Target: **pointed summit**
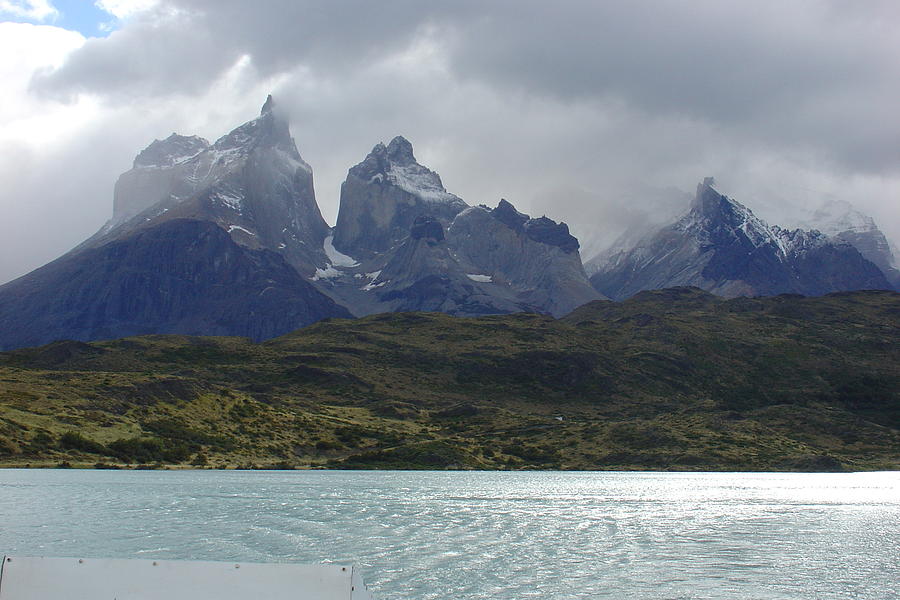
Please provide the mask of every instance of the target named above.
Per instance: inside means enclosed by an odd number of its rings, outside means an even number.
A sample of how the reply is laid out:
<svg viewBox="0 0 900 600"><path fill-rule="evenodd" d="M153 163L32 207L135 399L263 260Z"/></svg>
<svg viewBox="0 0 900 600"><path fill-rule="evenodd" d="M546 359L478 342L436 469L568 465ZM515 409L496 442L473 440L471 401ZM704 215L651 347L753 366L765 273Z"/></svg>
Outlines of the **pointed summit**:
<svg viewBox="0 0 900 600"><path fill-rule="evenodd" d="M386 154L389 161L401 165L407 165L417 163L413 153L412 144L405 138L401 136L397 136L391 140L386 149Z"/></svg>
<svg viewBox="0 0 900 600"><path fill-rule="evenodd" d="M261 109L260 116L263 116L272 112L275 106L275 103L272 95L270 93Z"/></svg>
<svg viewBox="0 0 900 600"><path fill-rule="evenodd" d="M705 248L732 248L735 252L747 255L762 247L768 247L779 260L783 260L787 251L783 241L767 223L755 216L749 208L731 198L719 193L713 188L714 178L706 177L697 187L697 194L692 204L690 212L674 224L675 228L692 236Z"/></svg>
<svg viewBox="0 0 900 600"><path fill-rule="evenodd" d="M288 153L294 160L299 161L300 157L290 133L289 122L281 106L276 103L270 94L261 108L260 116L236 128L215 142L214 148L220 151L239 150L246 152L256 147L276 147Z"/></svg>
<svg viewBox="0 0 900 600"><path fill-rule="evenodd" d="M523 214L516 210L512 204L505 199L501 199L497 207L490 212L491 216L500 221L515 231L522 231L524 225L529 219L528 215Z"/></svg>
<svg viewBox="0 0 900 600"><path fill-rule="evenodd" d="M715 181L714 177L706 177L697 186L696 194L691 206L694 212L698 211L705 214L710 214L716 212L720 212L723 208L727 208L732 202L726 197L718 192L714 189Z"/></svg>

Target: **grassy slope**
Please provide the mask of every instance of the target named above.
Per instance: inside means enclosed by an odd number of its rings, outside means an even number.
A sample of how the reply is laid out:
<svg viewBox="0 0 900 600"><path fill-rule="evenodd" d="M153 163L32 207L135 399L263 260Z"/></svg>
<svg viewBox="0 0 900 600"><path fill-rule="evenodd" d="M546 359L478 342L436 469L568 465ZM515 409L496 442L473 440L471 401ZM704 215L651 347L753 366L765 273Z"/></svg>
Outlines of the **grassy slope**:
<svg viewBox="0 0 900 600"><path fill-rule="evenodd" d="M275 466L325 466L351 468L509 468L778 470L899 469L900 455L900 293L859 292L816 298L784 297L723 301L693 288L645 292L624 303L594 302L560 320L528 314L466 319L427 313L394 314L323 322L260 345L243 339L152 336L88 344L65 342L0 355L0 465L165 463L222 467Z"/></svg>

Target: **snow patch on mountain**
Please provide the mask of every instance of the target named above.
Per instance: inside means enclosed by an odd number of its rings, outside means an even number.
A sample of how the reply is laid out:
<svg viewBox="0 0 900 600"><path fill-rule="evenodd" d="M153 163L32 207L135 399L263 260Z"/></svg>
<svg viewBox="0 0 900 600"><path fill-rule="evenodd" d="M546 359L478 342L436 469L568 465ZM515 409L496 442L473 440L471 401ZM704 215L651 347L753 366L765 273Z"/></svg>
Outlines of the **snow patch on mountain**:
<svg viewBox="0 0 900 600"><path fill-rule="evenodd" d="M374 280L358 289L365 291L371 291L375 289L379 288L387 284L388 282L387 280L376 283L376 281Z"/></svg>
<svg viewBox="0 0 900 600"><path fill-rule="evenodd" d="M243 206L242 202L244 197L240 194L231 192L217 191L214 197L216 199L239 214L242 213Z"/></svg>
<svg viewBox="0 0 900 600"><path fill-rule="evenodd" d="M332 266L330 265L324 268L317 268L311 279L315 281L339 278L344 274Z"/></svg>
<svg viewBox="0 0 900 600"><path fill-rule="evenodd" d="M333 234L330 234L324 238L323 248L326 255L333 266L350 268L358 266L359 264L356 260L349 256L338 251L333 245Z"/></svg>
<svg viewBox="0 0 900 600"><path fill-rule="evenodd" d="M238 225L229 225L227 231L228 233L232 233L234 231L240 231L252 236L256 236L256 234L250 231L245 228Z"/></svg>
<svg viewBox="0 0 900 600"><path fill-rule="evenodd" d="M438 175L417 163L406 165L391 164L387 176L388 181L396 185L405 191L424 200L432 202L457 202L461 199L446 191Z"/></svg>

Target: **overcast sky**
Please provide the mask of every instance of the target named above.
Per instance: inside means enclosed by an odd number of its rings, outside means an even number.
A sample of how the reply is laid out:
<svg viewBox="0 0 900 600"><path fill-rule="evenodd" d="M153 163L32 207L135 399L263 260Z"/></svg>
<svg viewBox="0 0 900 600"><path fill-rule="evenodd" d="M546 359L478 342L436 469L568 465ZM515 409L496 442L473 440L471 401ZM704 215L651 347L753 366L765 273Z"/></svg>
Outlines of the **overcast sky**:
<svg viewBox="0 0 900 600"><path fill-rule="evenodd" d="M113 183L144 146L175 131L214 139L255 116L270 91L291 116L293 134L303 158L313 166L318 202L327 221L335 223L341 181L377 142L401 134L411 140L419 161L440 173L447 188L472 204L495 204L503 196L524 211L565 221L581 236L607 235L671 198L676 202L705 176L716 176L719 190L751 207L772 223L785 222L829 199L845 199L872 216L894 241L900 237L900 1L759 1L448 1L150 0L0 0L0 283L52 260L92 234L111 215Z"/></svg>

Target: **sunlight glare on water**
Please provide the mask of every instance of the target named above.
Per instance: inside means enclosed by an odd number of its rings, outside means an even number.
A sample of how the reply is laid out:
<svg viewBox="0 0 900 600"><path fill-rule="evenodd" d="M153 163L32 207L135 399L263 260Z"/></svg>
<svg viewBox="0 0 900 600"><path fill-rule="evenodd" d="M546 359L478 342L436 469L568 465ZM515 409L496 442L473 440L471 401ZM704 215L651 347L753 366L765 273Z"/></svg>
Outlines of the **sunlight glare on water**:
<svg viewBox="0 0 900 600"><path fill-rule="evenodd" d="M592 598L669 599L794 599L900 599L900 473L836 474L495 472L377 472L305 471L285 472L0 470L0 552L19 555L183 559L270 562L339 562L360 565L375 599L585 599Z"/></svg>

